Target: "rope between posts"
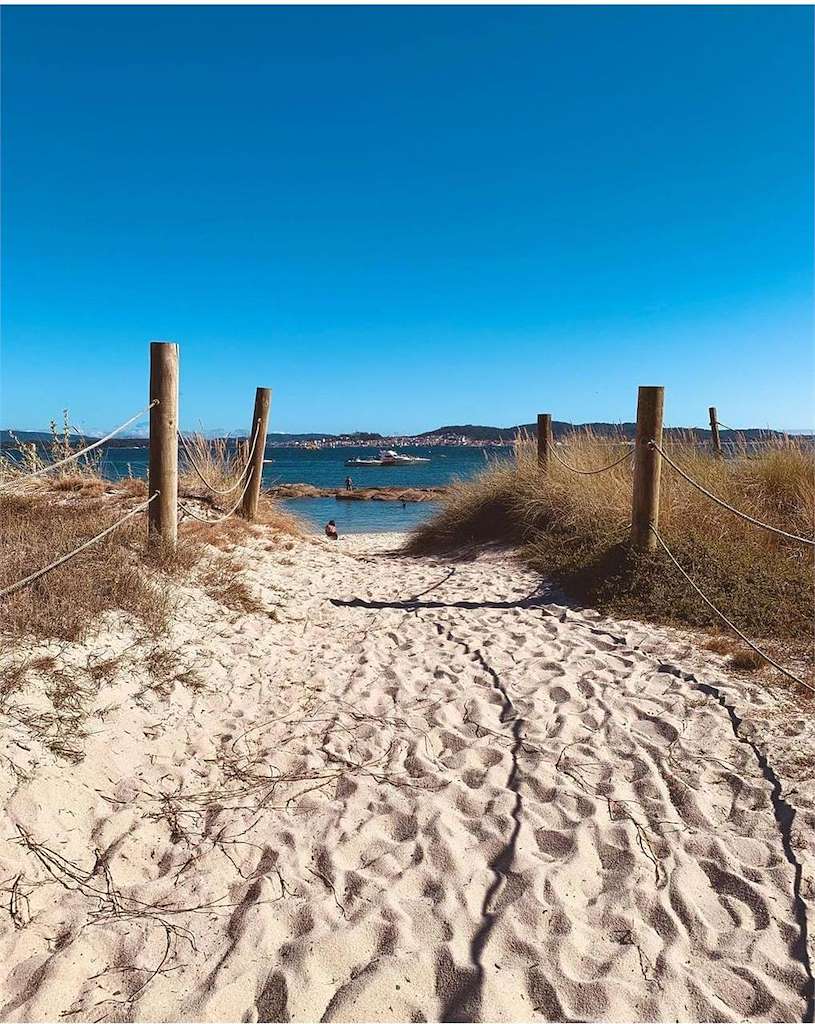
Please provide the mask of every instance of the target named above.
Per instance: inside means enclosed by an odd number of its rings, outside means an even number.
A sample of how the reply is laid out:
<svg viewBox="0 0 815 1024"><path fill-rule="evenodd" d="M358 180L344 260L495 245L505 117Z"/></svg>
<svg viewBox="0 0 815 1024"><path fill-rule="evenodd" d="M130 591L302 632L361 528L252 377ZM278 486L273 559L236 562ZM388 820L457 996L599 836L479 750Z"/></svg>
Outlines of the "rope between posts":
<svg viewBox="0 0 815 1024"><path fill-rule="evenodd" d="M757 654L765 661L790 679L809 690L815 693L815 687L806 682L775 661L755 644L724 615L701 590L680 564L665 543L653 524L649 524L651 530L662 548L682 575L713 612Z"/></svg>
<svg viewBox="0 0 815 1024"><path fill-rule="evenodd" d="M155 398L150 404L121 424L108 434L67 457L13 480L9 486L13 486L56 469L77 459L103 444L115 436L128 426L142 417L160 401ZM7 490L8 487L0 489Z"/></svg>
<svg viewBox="0 0 815 1024"><path fill-rule="evenodd" d="M709 491L693 479L670 458L661 446L652 440L648 444L658 451L670 466L692 486L719 505L745 520L772 533L811 547L815 547L815 541L774 527L760 521L746 513L734 507Z"/></svg>
<svg viewBox="0 0 815 1024"><path fill-rule="evenodd" d="M552 444L549 449L555 456L558 461L567 469L574 473L582 475L596 475L608 471L631 457L633 448L626 451L623 456L606 466L597 469L589 470L583 470L572 466L563 459L558 452L556 445Z"/></svg>
<svg viewBox="0 0 815 1024"><path fill-rule="evenodd" d="M182 512L203 523L212 525L224 521L232 516L242 502L245 495L252 480L251 473L247 478L243 489L237 500L231 509L224 514L215 518L209 518L199 515L191 508L179 500L178 505Z"/></svg>
<svg viewBox="0 0 815 1024"><path fill-rule="evenodd" d="M84 542L76 548L44 567L0 591L0 599L7 597L25 587L71 559L79 553L97 542L112 532L124 523L146 509L154 499L158 497L160 492L156 492L146 501L135 508L98 534Z"/></svg>
<svg viewBox="0 0 815 1024"><path fill-rule="evenodd" d="M742 443L748 446L773 446L778 442L771 440L749 440L745 439ZM735 434L745 434L743 429L734 428L722 423L717 417L716 422L717 426ZM720 442L723 445L737 445L741 442L730 440Z"/></svg>
<svg viewBox="0 0 815 1024"><path fill-rule="evenodd" d="M214 494L225 495L230 493L236 489L241 483L245 475L251 466L252 460L259 435L260 421L257 421L251 448L247 458L247 462L235 483L229 487L224 489L215 488L204 476L197 465L186 439L182 433L178 430L178 435L181 440L190 464L199 478L208 489Z"/></svg>

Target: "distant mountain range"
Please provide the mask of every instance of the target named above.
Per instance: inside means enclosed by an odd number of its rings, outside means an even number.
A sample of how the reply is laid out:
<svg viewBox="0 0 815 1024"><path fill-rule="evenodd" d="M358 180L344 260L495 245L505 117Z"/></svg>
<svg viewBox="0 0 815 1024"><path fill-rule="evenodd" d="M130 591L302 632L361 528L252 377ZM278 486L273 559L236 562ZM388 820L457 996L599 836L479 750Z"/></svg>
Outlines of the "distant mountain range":
<svg viewBox="0 0 815 1024"><path fill-rule="evenodd" d="M454 425L444 426L417 436L418 441L424 438L452 435L464 436L472 440L513 442L520 435L537 436L537 423L530 423L511 427L503 428L473 425ZM553 421L552 426L554 438L561 438L574 431L588 431L599 436L623 437L633 439L636 433L636 424L632 422L617 423L595 422L576 424L565 421ZM761 428L747 428L736 431L720 429L720 436L724 439L733 437L737 434L749 440L772 437L784 437L786 432ZM665 436L691 436L698 440L711 439L711 430L697 427L665 427Z"/></svg>
<svg viewBox="0 0 815 1024"><path fill-rule="evenodd" d="M376 443L391 440L397 436L402 441L414 441L419 444L447 436L482 442L501 442L510 443L523 434L537 436L537 427L534 422L510 427L497 427L467 424L442 426L416 435L384 435L373 432L356 432L351 434L307 433L269 433L269 443L280 445L317 440L347 440L352 444ZM597 422L578 424L562 421L553 421L554 438L561 438L574 430L588 430L600 436L611 436L632 439L635 435L636 426L634 422L619 423ZM48 431L20 431L5 429L0 431L0 448L15 448L16 444L12 435L22 443L48 444L52 436ZM720 433L723 440L732 439L737 434L749 440L785 436L785 432L763 428L747 428L736 431L722 429ZM697 427L669 427L664 430L667 437L687 436L699 440L710 440L711 430ZM142 448L148 445L148 438L144 436L116 437L107 443L111 448ZM95 438L88 436L81 439L86 443L92 442ZM814 436L802 431L794 431L795 435ZM230 437L246 437L245 432L241 432Z"/></svg>

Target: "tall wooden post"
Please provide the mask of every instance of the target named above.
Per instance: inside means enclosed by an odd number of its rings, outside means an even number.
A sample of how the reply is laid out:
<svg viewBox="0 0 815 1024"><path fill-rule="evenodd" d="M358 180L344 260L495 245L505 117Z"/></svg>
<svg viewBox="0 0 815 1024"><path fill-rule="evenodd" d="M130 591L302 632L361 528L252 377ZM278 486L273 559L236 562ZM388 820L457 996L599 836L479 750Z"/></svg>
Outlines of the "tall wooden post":
<svg viewBox="0 0 815 1024"><path fill-rule="evenodd" d="M256 516L261 486L263 463L266 445L268 417L271 399L271 389L257 387L252 422L252 426L249 436L249 449L252 453L249 477L242 505L242 514L251 521ZM252 450L252 444L257 432L257 440Z"/></svg>
<svg viewBox="0 0 815 1024"><path fill-rule="evenodd" d="M547 474L549 469L550 459L550 453L553 442L552 423L552 418L551 414L545 413L537 415L537 459L540 470Z"/></svg>
<svg viewBox="0 0 815 1024"><path fill-rule="evenodd" d="M631 542L635 549L652 552L657 546L657 541L651 527L658 529L661 462L661 455L651 443L662 445L663 425L664 387L658 386L641 386L638 390L634 477L633 484Z"/></svg>
<svg viewBox="0 0 815 1024"><path fill-rule="evenodd" d="M709 416L713 447L716 453L721 455L722 451L716 407L709 407Z"/></svg>
<svg viewBox="0 0 815 1024"><path fill-rule="evenodd" d="M150 410L148 497L158 496L148 505L148 538L152 540L159 538L171 551L175 549L177 538L178 452L178 422L179 349L177 344L168 342L150 342L150 402L157 402Z"/></svg>

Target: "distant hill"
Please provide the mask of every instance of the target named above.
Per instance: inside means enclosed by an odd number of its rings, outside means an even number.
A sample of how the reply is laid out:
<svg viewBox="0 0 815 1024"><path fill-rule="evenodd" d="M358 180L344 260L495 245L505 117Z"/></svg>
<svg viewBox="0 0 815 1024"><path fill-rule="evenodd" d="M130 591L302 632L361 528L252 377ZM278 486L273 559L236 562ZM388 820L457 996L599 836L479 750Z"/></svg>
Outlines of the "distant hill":
<svg viewBox="0 0 815 1024"><path fill-rule="evenodd" d="M443 426L417 435L411 435L410 439L419 443L444 436L462 437L472 441L512 443L520 434L537 437L537 424L530 423L509 427L498 427L468 424ZM353 444L387 441L390 436L374 432L361 432L339 435L322 432L304 433L271 433L268 438L270 444L281 445L311 441L344 439ZM562 438L574 430L588 430L599 436L634 438L636 428L633 422L618 423L598 422L575 424L564 421L553 421L554 438ZM25 443L49 444L52 436L49 431L0 430L0 448L16 448L12 435ZM738 431L720 430L722 440L731 440L739 436L751 441L775 437L785 437L784 432L759 428L748 428ZM698 441L711 439L710 429L669 427L664 430L667 437L691 437ZM150 442L145 436L115 437L106 446L114 448L146 448ZM81 439L77 436L77 445L91 442L97 438L86 436ZM244 439L245 432L229 435L233 439ZM795 432L798 437L812 435Z"/></svg>
<svg viewBox="0 0 815 1024"><path fill-rule="evenodd" d="M46 441L50 439L52 435L48 432L44 431L27 431L7 430L0 430L0 443L13 443L12 435L14 435L22 442Z"/></svg>
<svg viewBox="0 0 815 1024"><path fill-rule="evenodd" d="M481 441L504 441L508 443L514 441L519 435L526 434L533 437L537 437L537 423L530 423L506 428L475 425L454 425L444 426L417 436L417 441L426 438L453 435ZM633 440L636 432L636 424L632 422L617 423L599 422L576 424L564 421L553 421L553 433L556 438L561 438L576 430L587 430L599 436L623 437ZM739 435L749 440L772 437L783 437L785 432L754 428L748 428L740 431L720 430L721 439L729 439ZM690 436L697 440L708 440L712 437L710 429L669 427L664 429L667 437Z"/></svg>
<svg viewBox="0 0 815 1024"><path fill-rule="evenodd" d="M0 433L0 448L15 448L16 444L12 436L16 437L22 443L36 443L40 445L49 445L52 439L51 431L31 431L2 429ZM117 437L107 442L107 447L124 447L131 448L148 447L149 439L145 436L132 436L130 437ZM97 437L90 435L81 435L77 434L72 436L78 447L96 441Z"/></svg>

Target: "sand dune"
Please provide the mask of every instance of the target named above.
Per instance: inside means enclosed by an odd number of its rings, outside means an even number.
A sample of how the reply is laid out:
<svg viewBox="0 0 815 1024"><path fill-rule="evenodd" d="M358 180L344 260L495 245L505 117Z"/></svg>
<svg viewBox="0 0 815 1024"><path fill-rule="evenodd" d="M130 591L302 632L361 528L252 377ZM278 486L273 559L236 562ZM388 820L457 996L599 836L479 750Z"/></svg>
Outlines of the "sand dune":
<svg viewBox="0 0 815 1024"><path fill-rule="evenodd" d="M728 678L721 661L674 634L569 608L508 556L493 552L469 562L389 557L396 538L367 536L270 550L260 540L246 551L253 585L273 615L232 615L192 589L184 594L169 645L182 669L167 694L150 689L131 630L113 618L94 642L61 651L67 664L122 654L117 672L81 698L92 710L82 741L85 758L71 765L32 739L19 696L0 743L5 811L0 877L7 912L0 919L0 1015L3 1019L130 1020L799 1020L812 1015L812 956L806 917L815 865L812 709L786 709L765 689Z"/></svg>

